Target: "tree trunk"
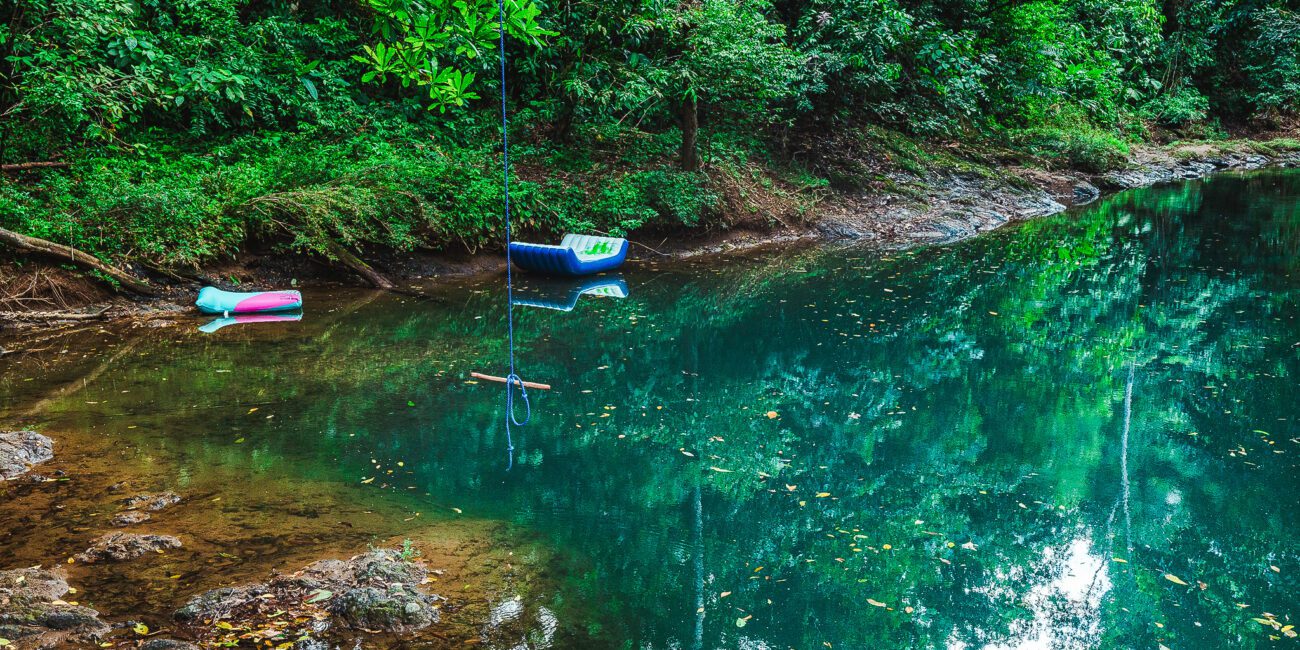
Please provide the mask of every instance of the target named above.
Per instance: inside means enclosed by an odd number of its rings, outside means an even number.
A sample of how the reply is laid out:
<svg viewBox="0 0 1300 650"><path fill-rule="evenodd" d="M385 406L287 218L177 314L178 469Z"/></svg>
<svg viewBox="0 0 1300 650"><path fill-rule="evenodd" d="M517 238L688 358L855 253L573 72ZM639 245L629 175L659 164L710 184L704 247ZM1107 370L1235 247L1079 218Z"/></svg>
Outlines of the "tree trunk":
<svg viewBox="0 0 1300 650"><path fill-rule="evenodd" d="M71 247L41 239L20 234L0 227L0 244L6 244L20 251L42 255L65 261L88 269L97 271L115 280L124 287L135 293L148 296L157 296L156 289L124 271L108 265L91 255Z"/></svg>
<svg viewBox="0 0 1300 650"><path fill-rule="evenodd" d="M0 172L8 172L23 171L44 168L63 168L71 165L67 162L50 161L48 162L33 162L9 164L4 164L0 165Z"/></svg>
<svg viewBox="0 0 1300 650"><path fill-rule="evenodd" d="M698 134L699 128L697 103L694 97L690 97L682 102L679 116L682 135L682 140L679 155L680 166L685 171L696 171L700 169L701 163L698 146Z"/></svg>
<svg viewBox="0 0 1300 650"><path fill-rule="evenodd" d="M339 243L331 241L330 252L342 263L362 277L376 288L387 290L392 290L396 287L391 281L354 255Z"/></svg>

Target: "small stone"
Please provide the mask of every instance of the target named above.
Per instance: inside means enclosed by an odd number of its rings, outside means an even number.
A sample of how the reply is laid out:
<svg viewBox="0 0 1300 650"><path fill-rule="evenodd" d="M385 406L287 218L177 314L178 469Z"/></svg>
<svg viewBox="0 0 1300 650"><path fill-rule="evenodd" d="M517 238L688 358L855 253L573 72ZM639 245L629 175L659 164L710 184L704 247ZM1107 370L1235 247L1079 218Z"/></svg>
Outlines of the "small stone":
<svg viewBox="0 0 1300 650"><path fill-rule="evenodd" d="M90 564L102 561L118 562L134 559L150 553L168 549L180 548L182 544L180 540L171 536L137 534L117 532L104 535L97 539L90 548L74 558L79 562Z"/></svg>
<svg viewBox="0 0 1300 650"><path fill-rule="evenodd" d="M146 493L131 497L124 501L124 507L128 509L142 509L155 512L162 510L178 503L181 501L181 497L173 492L168 491L154 494Z"/></svg>
<svg viewBox="0 0 1300 650"><path fill-rule="evenodd" d="M35 465L51 460L53 456L53 442L49 438L31 431L18 431L16 432L0 432L0 481L10 480L25 474Z"/></svg>
<svg viewBox="0 0 1300 650"><path fill-rule="evenodd" d="M198 646L185 642L172 639L162 639L155 638L146 641L139 646L140 650L199 650Z"/></svg>
<svg viewBox="0 0 1300 650"><path fill-rule="evenodd" d="M118 527L124 527L137 524L142 523L151 519L151 515L145 512L135 510L119 513L110 521L111 525Z"/></svg>

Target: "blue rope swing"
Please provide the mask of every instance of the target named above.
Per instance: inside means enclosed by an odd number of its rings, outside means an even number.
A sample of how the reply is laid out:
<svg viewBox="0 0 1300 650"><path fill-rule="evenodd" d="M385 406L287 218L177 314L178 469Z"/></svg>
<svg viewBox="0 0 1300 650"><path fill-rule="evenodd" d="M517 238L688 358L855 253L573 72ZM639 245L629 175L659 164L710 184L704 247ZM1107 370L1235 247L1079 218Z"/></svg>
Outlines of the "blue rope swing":
<svg viewBox="0 0 1300 650"><path fill-rule="evenodd" d="M513 466L513 446L511 426L525 426L531 418L531 407L524 382L516 372L515 346L513 312L513 278L510 245L512 237L510 207L510 168L508 144L508 125L506 91L505 10L505 0L498 0L499 63L502 131L503 191L506 243L507 273L507 296L506 300L508 329L509 373L506 378L506 430L509 459L508 470ZM515 416L515 389L526 408L522 422Z"/></svg>

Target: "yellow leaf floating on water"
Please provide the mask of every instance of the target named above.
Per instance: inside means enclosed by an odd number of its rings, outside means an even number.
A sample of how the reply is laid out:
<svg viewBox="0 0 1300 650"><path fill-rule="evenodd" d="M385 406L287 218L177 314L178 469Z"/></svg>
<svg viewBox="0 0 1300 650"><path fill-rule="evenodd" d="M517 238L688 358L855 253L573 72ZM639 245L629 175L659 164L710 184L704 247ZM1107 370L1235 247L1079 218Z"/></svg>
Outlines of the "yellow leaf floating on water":
<svg viewBox="0 0 1300 650"><path fill-rule="evenodd" d="M1114 560L1112 561L1119 563L1127 563L1129 562L1125 559L1116 557L1112 559Z"/></svg>
<svg viewBox="0 0 1300 650"><path fill-rule="evenodd" d="M768 411L765 416L769 419L775 419L780 416L779 415L776 411Z"/></svg>
<svg viewBox="0 0 1300 650"><path fill-rule="evenodd" d="M869 598L867 600L868 604L881 608L886 607L886 604L882 602Z"/></svg>
<svg viewBox="0 0 1300 650"><path fill-rule="evenodd" d="M829 492L820 492L816 494L817 499L818 498L824 498L829 497L831 496Z"/></svg>
<svg viewBox="0 0 1300 650"><path fill-rule="evenodd" d="M796 488L796 486L787 484L785 486L788 491L794 491Z"/></svg>
<svg viewBox="0 0 1300 650"><path fill-rule="evenodd" d="M720 593L720 598L725 598L733 593L729 591L725 591Z"/></svg>
<svg viewBox="0 0 1300 650"><path fill-rule="evenodd" d="M1172 574L1164 574L1164 578L1169 581L1176 584L1184 586L1188 586L1188 583L1187 583L1178 577Z"/></svg>
<svg viewBox="0 0 1300 650"><path fill-rule="evenodd" d="M723 473L731 473L734 471L711 466L710 469L716 472Z"/></svg>
<svg viewBox="0 0 1300 650"><path fill-rule="evenodd" d="M684 450L680 450L683 455L690 457L696 456L692 453Z"/></svg>

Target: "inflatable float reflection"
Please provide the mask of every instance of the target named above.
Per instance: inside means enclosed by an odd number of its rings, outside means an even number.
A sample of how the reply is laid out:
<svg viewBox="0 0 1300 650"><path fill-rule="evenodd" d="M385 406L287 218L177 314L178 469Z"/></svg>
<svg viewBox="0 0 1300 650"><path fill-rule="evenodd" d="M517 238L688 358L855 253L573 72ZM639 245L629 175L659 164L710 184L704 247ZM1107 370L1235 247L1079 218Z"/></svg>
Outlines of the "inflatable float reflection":
<svg viewBox="0 0 1300 650"><path fill-rule="evenodd" d="M255 314L246 314L217 318L198 328L202 332L210 334L228 326L240 324L276 322L297 322L302 320L302 311L293 313Z"/></svg>
<svg viewBox="0 0 1300 650"><path fill-rule="evenodd" d="M548 279L538 279L516 289L512 303L517 306L536 307L566 312L573 311L582 295L622 299L628 296L627 283L621 275L614 274L571 281Z"/></svg>

